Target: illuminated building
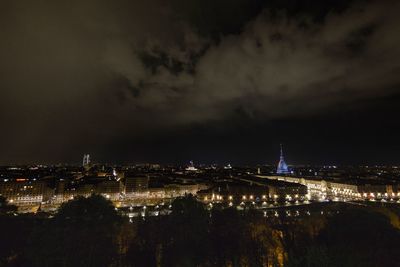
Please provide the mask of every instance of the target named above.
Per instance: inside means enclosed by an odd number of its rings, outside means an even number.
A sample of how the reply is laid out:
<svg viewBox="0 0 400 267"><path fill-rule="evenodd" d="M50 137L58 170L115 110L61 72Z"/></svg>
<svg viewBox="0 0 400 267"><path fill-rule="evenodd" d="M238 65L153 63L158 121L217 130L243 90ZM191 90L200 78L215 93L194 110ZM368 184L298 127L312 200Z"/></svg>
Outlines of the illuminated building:
<svg viewBox="0 0 400 267"><path fill-rule="evenodd" d="M84 154L83 159L82 166L86 168L90 166L90 155L88 154Z"/></svg>
<svg viewBox="0 0 400 267"><path fill-rule="evenodd" d="M14 181L0 182L0 195L6 198L11 203L15 205L21 206L28 205L39 204L43 201L45 201L46 196L49 195L46 191L48 189L45 182L41 181L33 181L26 179L17 179Z"/></svg>
<svg viewBox="0 0 400 267"><path fill-rule="evenodd" d="M129 177L129 176L125 178L125 182L124 187L125 194L135 193L138 192L142 192L148 189L149 179L150 178L146 176L136 177Z"/></svg>
<svg viewBox="0 0 400 267"><path fill-rule="evenodd" d="M283 176L262 176L260 175L256 177L291 183L297 183L306 186L310 197L321 200L328 199L338 200L343 199L351 199L355 200L366 199L388 199L393 198L398 199L400 195L398 194L399 190L395 186L377 181L376 182L361 180L348 180L336 181L313 178L307 178Z"/></svg>
<svg viewBox="0 0 400 267"><path fill-rule="evenodd" d="M199 200L205 202L222 202L222 201L235 203L236 204L243 201L244 202L251 201L249 202L257 201L261 201L268 193L268 189L266 186L250 185L238 183L230 182L216 188L204 189L201 190L196 194Z"/></svg>
<svg viewBox="0 0 400 267"><path fill-rule="evenodd" d="M118 200L119 198L122 186L122 183L118 181L112 180L105 180L107 181L103 181L96 185L96 193L101 194L107 198L111 200Z"/></svg>
<svg viewBox="0 0 400 267"><path fill-rule="evenodd" d="M294 183L275 180L276 181L270 180L268 184L269 196L271 199L278 200L295 200L304 199L307 194L307 187L303 185Z"/></svg>
<svg viewBox="0 0 400 267"><path fill-rule="evenodd" d="M280 154L280 160L278 164L277 170L277 174L288 174L289 172L288 167L285 161L284 160L282 144L281 143L280 149L281 147Z"/></svg>
<svg viewBox="0 0 400 267"><path fill-rule="evenodd" d="M190 162L189 166L184 170L189 171L197 171L198 169L194 167L194 165L193 161L190 161Z"/></svg>
<svg viewBox="0 0 400 267"><path fill-rule="evenodd" d="M232 169L232 168L231 164L229 164L225 166L224 165L224 169Z"/></svg>
<svg viewBox="0 0 400 267"><path fill-rule="evenodd" d="M189 194L196 195L198 191L202 190L207 188L208 187L202 184L169 184L165 186L164 185L164 190L166 198L173 198L183 196Z"/></svg>
<svg viewBox="0 0 400 267"><path fill-rule="evenodd" d="M76 191L77 195L87 197L94 193L95 193L95 186L93 184L87 183L89 184L82 184L77 187Z"/></svg>

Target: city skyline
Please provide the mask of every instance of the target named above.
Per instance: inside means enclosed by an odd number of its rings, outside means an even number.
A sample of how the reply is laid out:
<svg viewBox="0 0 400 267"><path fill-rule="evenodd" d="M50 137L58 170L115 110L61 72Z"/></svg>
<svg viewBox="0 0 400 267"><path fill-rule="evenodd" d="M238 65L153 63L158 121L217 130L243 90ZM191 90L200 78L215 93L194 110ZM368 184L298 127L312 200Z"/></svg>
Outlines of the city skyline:
<svg viewBox="0 0 400 267"><path fill-rule="evenodd" d="M86 156L93 155L96 157L92 163L96 165L99 164L114 164L118 165L133 164L150 164L173 165L179 165L183 166L188 165L194 160L197 165L218 165L222 166L226 164L233 164L237 166L261 166L259 165L271 166L278 165L280 161L279 155L280 147L277 143L274 148L263 151L258 147L256 156L249 151L247 155L243 155L243 150L240 158L232 154L227 155L221 150L217 157L211 157L207 151L199 153L195 152L188 153L185 151L181 154L176 151L172 154L168 151L166 151L167 154L157 158L151 157L141 157L133 156L124 157L116 156L112 158L105 157L101 154L83 154L85 162ZM333 165L343 166L399 166L398 161L392 159L386 160L376 160L361 158L363 159L353 159L348 155L343 156L340 154L336 154L337 157L332 157L332 155L324 155L333 160L324 160L321 158L312 157L307 150L302 154L303 151L295 151L289 148L289 156L290 160L287 166L300 166L304 165L317 166L335 166ZM58 161L53 159L49 160L43 160L35 159L31 160L9 161L0 162L0 166L29 165L56 165L63 164L79 166L82 165L82 155L71 155L75 158L70 158L63 161ZM215 149L210 149L213 153L215 156ZM218 157L222 154L225 156Z"/></svg>
<svg viewBox="0 0 400 267"><path fill-rule="evenodd" d="M0 0L0 266L127 267L257 267L352 266L375 267L399 265L400 221L400 0L175 0Z"/></svg>

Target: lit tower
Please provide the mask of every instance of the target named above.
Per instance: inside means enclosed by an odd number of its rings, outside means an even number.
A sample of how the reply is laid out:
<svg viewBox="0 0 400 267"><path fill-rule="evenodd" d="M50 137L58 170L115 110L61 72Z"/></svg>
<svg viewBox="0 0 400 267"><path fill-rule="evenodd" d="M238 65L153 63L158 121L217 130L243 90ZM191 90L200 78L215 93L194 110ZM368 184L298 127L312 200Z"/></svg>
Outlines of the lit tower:
<svg viewBox="0 0 400 267"><path fill-rule="evenodd" d="M88 154L84 154L83 159L83 164L82 162L83 167L86 167L90 165L90 155Z"/></svg>
<svg viewBox="0 0 400 267"><path fill-rule="evenodd" d="M280 160L278 164L277 170L277 174L288 174L289 172L288 167L285 161L284 162L283 149L282 143L280 146L281 151L280 149Z"/></svg>

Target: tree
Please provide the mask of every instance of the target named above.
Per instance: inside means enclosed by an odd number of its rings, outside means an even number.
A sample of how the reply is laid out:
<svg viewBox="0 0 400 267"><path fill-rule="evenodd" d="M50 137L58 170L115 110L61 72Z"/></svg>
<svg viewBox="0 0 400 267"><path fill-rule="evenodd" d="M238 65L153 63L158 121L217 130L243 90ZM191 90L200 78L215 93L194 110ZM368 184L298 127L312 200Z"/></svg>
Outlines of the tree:
<svg viewBox="0 0 400 267"><path fill-rule="evenodd" d="M172 212L169 217L165 235L165 241L163 259L164 266L198 266L204 263L208 259L209 239L208 231L209 219L209 215L203 204L198 202L193 196L189 195L184 197L175 199L172 204Z"/></svg>
<svg viewBox="0 0 400 267"><path fill-rule="evenodd" d="M4 196L0 196L0 216L5 215L16 212L17 211L17 207L15 205L11 205Z"/></svg>
<svg viewBox="0 0 400 267"><path fill-rule="evenodd" d="M341 266L389 266L398 264L400 260L397 249L400 239L400 232L392 226L388 218L380 214L362 209L353 209L342 213L332 218L321 232L318 238L318 243L327 248L327 253L333 264L341 263Z"/></svg>
<svg viewBox="0 0 400 267"><path fill-rule="evenodd" d="M135 237L131 243L127 257L128 261L128 265L137 266L202 266L208 259L208 243L209 239L208 232L208 227L209 215L203 204L197 201L192 195L175 199L172 204L172 213L167 217L158 217L148 218L144 221L135 221L132 227L137 228Z"/></svg>
<svg viewBox="0 0 400 267"><path fill-rule="evenodd" d="M30 229L25 225L25 221L18 218L13 215L17 211L17 207L13 205L10 205L6 198L2 196L0 196L0 257L0 266L7 266L13 264L17 259L21 251L21 247L24 243L25 238L24 234L26 234L26 229Z"/></svg>
<svg viewBox="0 0 400 267"><path fill-rule="evenodd" d="M324 266L328 267L339 266L372 266L396 266L400 261L400 257L397 251L398 244L400 243L400 234L399 230L393 227L388 218L381 214L362 208L354 208L344 211L328 220L325 227L321 230L317 237L306 247L303 255L295 254L290 255L287 266Z"/></svg>
<svg viewBox="0 0 400 267"><path fill-rule="evenodd" d="M213 262L215 266L238 266L245 253L245 240L247 232L246 231L246 219L234 208L231 208L223 210L212 210L210 231L211 251L211 262Z"/></svg>
<svg viewBox="0 0 400 267"><path fill-rule="evenodd" d="M89 198L79 197L62 205L53 219L44 223L43 226L33 233L26 254L29 266L108 266L117 259L118 247L117 248L116 238L118 234L118 226L120 222L120 217L116 211L112 203L101 196L97 195L93 195Z"/></svg>

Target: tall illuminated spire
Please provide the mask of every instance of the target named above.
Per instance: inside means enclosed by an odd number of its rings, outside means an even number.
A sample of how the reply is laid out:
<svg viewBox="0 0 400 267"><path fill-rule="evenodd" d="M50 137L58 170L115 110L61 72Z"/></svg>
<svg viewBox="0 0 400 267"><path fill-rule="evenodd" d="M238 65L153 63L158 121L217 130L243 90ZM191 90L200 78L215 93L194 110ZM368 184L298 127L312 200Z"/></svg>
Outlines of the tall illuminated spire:
<svg viewBox="0 0 400 267"><path fill-rule="evenodd" d="M283 151L283 147L281 143L280 145L280 158L277 169L277 174L288 174L289 172L288 167L285 161L284 160Z"/></svg>
<svg viewBox="0 0 400 267"><path fill-rule="evenodd" d="M83 167L86 167L90 165L90 155L88 154L84 154L83 158L83 162L82 163Z"/></svg>

